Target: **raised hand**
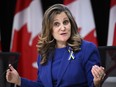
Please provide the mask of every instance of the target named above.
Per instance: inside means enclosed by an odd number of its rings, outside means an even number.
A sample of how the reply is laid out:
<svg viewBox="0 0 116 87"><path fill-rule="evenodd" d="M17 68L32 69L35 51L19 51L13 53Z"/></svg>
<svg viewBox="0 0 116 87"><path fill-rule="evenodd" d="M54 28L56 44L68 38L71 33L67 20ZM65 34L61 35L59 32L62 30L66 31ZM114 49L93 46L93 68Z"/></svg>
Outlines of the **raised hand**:
<svg viewBox="0 0 116 87"><path fill-rule="evenodd" d="M21 82L20 77L18 73L13 67L10 63L9 65L9 69L7 71L6 75L6 79L9 83L13 83L19 86L20 86Z"/></svg>
<svg viewBox="0 0 116 87"><path fill-rule="evenodd" d="M94 79L93 78L95 87L98 87L104 78L105 74L105 72L104 67L100 66L100 67L96 65L95 64L92 68L91 72L92 72Z"/></svg>

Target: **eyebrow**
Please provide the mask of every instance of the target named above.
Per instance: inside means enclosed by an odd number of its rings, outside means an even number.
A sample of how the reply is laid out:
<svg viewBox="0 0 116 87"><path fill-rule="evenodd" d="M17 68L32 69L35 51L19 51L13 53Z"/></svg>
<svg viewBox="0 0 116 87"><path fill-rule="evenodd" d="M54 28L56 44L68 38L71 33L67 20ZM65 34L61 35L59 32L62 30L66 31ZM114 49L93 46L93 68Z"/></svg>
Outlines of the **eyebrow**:
<svg viewBox="0 0 116 87"><path fill-rule="evenodd" d="M69 19L70 18L66 17L62 20L68 19L69 21ZM56 19L52 21L57 21L59 19Z"/></svg>

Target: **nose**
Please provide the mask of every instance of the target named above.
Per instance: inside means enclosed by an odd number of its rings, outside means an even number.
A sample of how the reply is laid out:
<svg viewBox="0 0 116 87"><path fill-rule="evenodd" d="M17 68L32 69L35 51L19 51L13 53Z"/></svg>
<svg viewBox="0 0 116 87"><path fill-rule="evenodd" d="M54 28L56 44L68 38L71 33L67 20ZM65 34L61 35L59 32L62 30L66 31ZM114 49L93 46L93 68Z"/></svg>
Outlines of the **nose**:
<svg viewBox="0 0 116 87"><path fill-rule="evenodd" d="M66 28L66 26L62 24L61 26L61 30L64 31Z"/></svg>

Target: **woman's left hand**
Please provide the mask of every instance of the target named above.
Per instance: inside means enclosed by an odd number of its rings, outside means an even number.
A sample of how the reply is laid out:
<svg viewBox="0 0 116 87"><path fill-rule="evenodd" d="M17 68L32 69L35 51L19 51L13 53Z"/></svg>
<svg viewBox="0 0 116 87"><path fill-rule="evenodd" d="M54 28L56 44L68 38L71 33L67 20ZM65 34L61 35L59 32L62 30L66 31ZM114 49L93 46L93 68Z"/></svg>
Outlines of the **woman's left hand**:
<svg viewBox="0 0 116 87"><path fill-rule="evenodd" d="M98 87L101 83L105 76L105 72L104 67L100 66L100 67L96 65L95 64L92 68L91 72L92 72L94 79L93 79L95 87Z"/></svg>

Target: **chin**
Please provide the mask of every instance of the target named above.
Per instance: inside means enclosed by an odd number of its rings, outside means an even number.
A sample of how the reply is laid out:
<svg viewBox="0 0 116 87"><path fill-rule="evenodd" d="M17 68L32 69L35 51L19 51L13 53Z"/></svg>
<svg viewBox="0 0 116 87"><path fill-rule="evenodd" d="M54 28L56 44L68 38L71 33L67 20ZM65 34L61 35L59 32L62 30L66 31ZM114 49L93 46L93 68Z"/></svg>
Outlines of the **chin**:
<svg viewBox="0 0 116 87"><path fill-rule="evenodd" d="M63 42L67 42L69 38L70 37L65 38L67 37L60 37L59 41Z"/></svg>
<svg viewBox="0 0 116 87"><path fill-rule="evenodd" d="M68 39L62 39L61 41L63 42L67 42Z"/></svg>

